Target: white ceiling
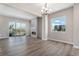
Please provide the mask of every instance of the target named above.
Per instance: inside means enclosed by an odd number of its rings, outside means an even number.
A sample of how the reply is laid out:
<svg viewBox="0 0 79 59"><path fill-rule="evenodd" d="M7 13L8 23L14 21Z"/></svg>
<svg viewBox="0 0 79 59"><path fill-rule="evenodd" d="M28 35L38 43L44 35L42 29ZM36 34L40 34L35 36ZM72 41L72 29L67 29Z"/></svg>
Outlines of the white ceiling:
<svg viewBox="0 0 79 59"><path fill-rule="evenodd" d="M42 7L44 6L44 3L8 3L7 5L18 8L18 9L28 12L37 16L41 16L41 12L40 12ZM59 11L63 9L69 8L69 7L73 6L73 3L48 3L48 8L51 8L52 9L52 13L55 12Z"/></svg>
<svg viewBox="0 0 79 59"><path fill-rule="evenodd" d="M8 5L4 4L0 4L0 15L5 16L13 17L20 18L28 20L35 19L36 17L36 16L26 12L20 10L16 8L14 8Z"/></svg>

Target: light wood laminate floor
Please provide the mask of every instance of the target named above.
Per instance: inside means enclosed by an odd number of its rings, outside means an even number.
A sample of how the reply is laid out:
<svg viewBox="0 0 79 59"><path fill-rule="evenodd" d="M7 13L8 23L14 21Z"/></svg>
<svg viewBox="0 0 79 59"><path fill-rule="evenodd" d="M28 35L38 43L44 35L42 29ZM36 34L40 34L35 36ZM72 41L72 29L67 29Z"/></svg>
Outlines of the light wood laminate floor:
<svg viewBox="0 0 79 59"><path fill-rule="evenodd" d="M55 41L47 40L47 41L39 39L29 38L28 39L25 37L11 37L13 38L5 39L1 39L0 42L0 55L3 56L68 56L75 55L79 55L79 49L75 50L77 49L74 49L72 45L64 43L57 42Z"/></svg>

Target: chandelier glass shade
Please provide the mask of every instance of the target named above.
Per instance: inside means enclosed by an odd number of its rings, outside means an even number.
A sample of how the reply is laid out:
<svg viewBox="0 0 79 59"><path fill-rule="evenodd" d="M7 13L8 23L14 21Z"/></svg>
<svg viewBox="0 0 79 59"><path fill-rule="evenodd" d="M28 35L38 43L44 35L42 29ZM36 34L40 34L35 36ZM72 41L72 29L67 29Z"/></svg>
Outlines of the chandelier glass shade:
<svg viewBox="0 0 79 59"><path fill-rule="evenodd" d="M46 15L51 13L52 11L52 9L48 8L47 4L46 2L44 8L43 6L41 10L41 14L42 14Z"/></svg>

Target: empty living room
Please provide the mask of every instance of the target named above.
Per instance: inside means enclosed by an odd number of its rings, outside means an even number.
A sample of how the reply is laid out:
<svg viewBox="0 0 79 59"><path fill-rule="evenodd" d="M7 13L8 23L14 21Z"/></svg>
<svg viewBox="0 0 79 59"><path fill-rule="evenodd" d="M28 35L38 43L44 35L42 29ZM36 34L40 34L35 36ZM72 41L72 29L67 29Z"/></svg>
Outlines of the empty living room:
<svg viewBox="0 0 79 59"><path fill-rule="evenodd" d="M0 3L0 56L79 56L79 25L78 27L79 23L79 3Z"/></svg>

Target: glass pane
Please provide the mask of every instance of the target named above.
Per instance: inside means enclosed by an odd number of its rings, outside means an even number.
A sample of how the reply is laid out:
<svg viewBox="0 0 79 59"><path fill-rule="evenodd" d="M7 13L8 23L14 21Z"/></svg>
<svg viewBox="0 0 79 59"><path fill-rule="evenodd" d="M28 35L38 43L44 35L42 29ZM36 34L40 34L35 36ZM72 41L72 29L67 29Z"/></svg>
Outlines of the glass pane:
<svg viewBox="0 0 79 59"><path fill-rule="evenodd" d="M63 17L52 18L51 21L51 30L54 31L65 31L66 30L65 27L66 23L65 19L66 21L66 16L61 16Z"/></svg>
<svg viewBox="0 0 79 59"><path fill-rule="evenodd" d="M10 22L9 25L9 36L14 36L16 34L15 29L15 22Z"/></svg>
<svg viewBox="0 0 79 59"><path fill-rule="evenodd" d="M16 23L16 35L20 35L21 28L20 27L21 24L20 23Z"/></svg>
<svg viewBox="0 0 79 59"><path fill-rule="evenodd" d="M26 24L22 23L21 26L22 29L25 29L26 28Z"/></svg>
<svg viewBox="0 0 79 59"><path fill-rule="evenodd" d="M25 23L21 23L21 34L24 35L26 34L26 24Z"/></svg>
<svg viewBox="0 0 79 59"><path fill-rule="evenodd" d="M25 35L26 33L26 24L24 23L14 22L10 22L9 25L9 36L14 36Z"/></svg>

